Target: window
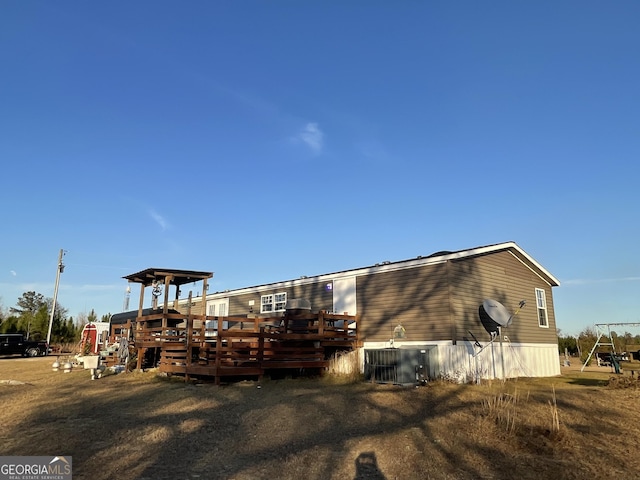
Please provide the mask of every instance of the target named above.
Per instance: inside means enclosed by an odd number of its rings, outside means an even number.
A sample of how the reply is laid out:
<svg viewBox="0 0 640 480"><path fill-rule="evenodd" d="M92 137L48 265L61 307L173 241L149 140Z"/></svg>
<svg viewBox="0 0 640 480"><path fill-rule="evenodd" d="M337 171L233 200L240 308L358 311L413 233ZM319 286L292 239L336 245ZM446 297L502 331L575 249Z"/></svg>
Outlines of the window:
<svg viewBox="0 0 640 480"><path fill-rule="evenodd" d="M547 312L545 290L536 288L535 290L536 296L537 308L539 324L540 327L548 328L549 327L548 323Z"/></svg>
<svg viewBox="0 0 640 480"><path fill-rule="evenodd" d="M207 302L208 310L208 316L228 316L227 310L228 306L228 299L224 299L226 300Z"/></svg>
<svg viewBox="0 0 640 480"><path fill-rule="evenodd" d="M261 313L266 313L284 311L286 306L287 298L287 292L282 292L280 293L265 295L261 296Z"/></svg>

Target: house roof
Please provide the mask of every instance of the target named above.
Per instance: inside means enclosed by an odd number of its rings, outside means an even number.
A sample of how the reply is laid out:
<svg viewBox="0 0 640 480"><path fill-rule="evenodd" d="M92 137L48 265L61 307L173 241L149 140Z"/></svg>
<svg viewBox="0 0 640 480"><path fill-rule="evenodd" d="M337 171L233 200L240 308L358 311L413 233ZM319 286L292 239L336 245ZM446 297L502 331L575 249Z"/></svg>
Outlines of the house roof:
<svg viewBox="0 0 640 480"><path fill-rule="evenodd" d="M393 271L440 263L453 260L459 260L506 250L551 286L560 286L559 280L555 277L514 242L508 242L455 251L440 251L427 256L418 256L414 258L398 261L384 261L370 266L307 277L306 276L290 280L270 283L209 294L208 296L214 295L219 297L232 292L235 294L261 291L270 288L281 288L323 281L329 281L341 278L369 274Z"/></svg>
<svg viewBox="0 0 640 480"><path fill-rule="evenodd" d="M148 268L139 272L122 277L130 282L143 284L145 287L151 285L156 281L165 280L167 276L172 277L170 283L177 286L210 278L213 276L213 272L209 272L186 270L182 270L159 268Z"/></svg>
<svg viewBox="0 0 640 480"><path fill-rule="evenodd" d="M128 321L135 321L138 316L138 310L129 311L113 314L111 315L109 323L113 325L124 324ZM158 313L164 310L160 309L147 308L142 310L142 316L148 316L154 313ZM167 313L175 314L179 314L179 312L173 309L169 309Z"/></svg>

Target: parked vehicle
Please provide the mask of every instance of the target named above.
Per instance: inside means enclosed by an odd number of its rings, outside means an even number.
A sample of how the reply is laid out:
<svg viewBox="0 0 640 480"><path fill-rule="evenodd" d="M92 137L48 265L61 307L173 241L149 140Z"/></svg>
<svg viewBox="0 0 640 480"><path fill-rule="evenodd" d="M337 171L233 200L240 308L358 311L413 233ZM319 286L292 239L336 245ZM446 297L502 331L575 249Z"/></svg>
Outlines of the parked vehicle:
<svg viewBox="0 0 640 480"><path fill-rule="evenodd" d="M629 356L626 352L618 353L614 354L610 352L597 352L596 356L599 366L614 366L614 363L618 363L618 365L620 361L629 361Z"/></svg>
<svg viewBox="0 0 640 480"><path fill-rule="evenodd" d="M35 341L27 340L23 334L0 334L0 355L19 355L31 357L40 356L44 356L48 354L49 350L48 344L43 341Z"/></svg>

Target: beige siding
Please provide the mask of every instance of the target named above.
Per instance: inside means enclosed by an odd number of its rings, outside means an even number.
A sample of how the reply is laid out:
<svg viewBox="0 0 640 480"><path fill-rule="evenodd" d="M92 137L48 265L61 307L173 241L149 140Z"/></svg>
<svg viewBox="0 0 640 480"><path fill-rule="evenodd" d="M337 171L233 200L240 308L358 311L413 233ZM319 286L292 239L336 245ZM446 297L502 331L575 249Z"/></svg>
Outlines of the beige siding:
<svg viewBox="0 0 640 480"><path fill-rule="evenodd" d="M191 314L202 314L202 297L192 298L191 305ZM188 300L182 299L178 304L173 306L177 311L185 315L189 312Z"/></svg>
<svg viewBox="0 0 640 480"><path fill-rule="evenodd" d="M556 328L551 287L537 275L506 251L450 263L450 280L452 296L452 319L456 326L456 340L469 340L468 331L472 331L481 342L488 341L490 337L479 322L479 308L485 298L491 298L500 302L512 313L516 310L520 301L524 299L528 303L514 318L512 325L503 329L503 335L507 335L510 342L545 343L557 343ZM549 328L539 328L536 305L535 288L543 288L546 293Z"/></svg>
<svg viewBox="0 0 640 480"><path fill-rule="evenodd" d="M388 341L392 336L393 328L400 323L406 328L406 341L437 341L446 340L459 341L472 340L469 330L482 342L491 339L479 320L479 309L484 299L491 298L503 303L510 312L515 311L523 298L528 304L519 313L510 327L503 329L503 335L507 335L510 342L544 343L557 344L555 320L551 287L530 269L507 251L433 265L361 276L357 280L358 313L362 319L359 326L361 340L371 342ZM549 328L538 327L535 288L543 288L546 293Z"/></svg>
<svg viewBox="0 0 640 480"><path fill-rule="evenodd" d="M333 304L333 298L331 290L326 289L326 282L321 284L313 284L297 285L285 288L275 288L267 289L256 292L234 295L231 292L229 296L229 316L243 316L251 313L261 316L267 316L269 315L260 313L261 300L261 296L271 294L286 292L288 300L301 298L310 301L312 312L317 312L321 310L331 311ZM270 316L282 316L282 312L275 312ZM251 312L250 301L254 302Z"/></svg>
<svg viewBox="0 0 640 480"><path fill-rule="evenodd" d="M431 341L450 339L452 335L446 264L433 265L361 276L357 278L357 309L360 316L359 337L362 341L387 341L391 338L394 327L401 323L406 331L406 340L427 340Z"/></svg>
<svg viewBox="0 0 640 480"><path fill-rule="evenodd" d="M400 323L406 330L406 341L432 342L447 341L454 343L472 341L469 330L483 343L491 339L479 320L479 309L484 299L491 298L500 302L511 312L516 310L521 299L526 300L527 306L519 312L511 326L502 330L512 343L557 344L556 327L552 290L549 284L507 250L435 264L360 275L356 278L357 298L357 312L360 317L359 338L366 342L388 342L393 335L393 329ZM310 301L312 311L326 310L331 311L333 307L333 291L326 288L328 280L287 287L261 287L250 293L229 293L229 316L244 316L252 313L260 316L260 295L287 291L287 299L304 298ZM549 328L539 328L536 304L535 288L545 289ZM271 316L281 316L283 312L276 312ZM252 299L254 303L252 312L249 303Z"/></svg>

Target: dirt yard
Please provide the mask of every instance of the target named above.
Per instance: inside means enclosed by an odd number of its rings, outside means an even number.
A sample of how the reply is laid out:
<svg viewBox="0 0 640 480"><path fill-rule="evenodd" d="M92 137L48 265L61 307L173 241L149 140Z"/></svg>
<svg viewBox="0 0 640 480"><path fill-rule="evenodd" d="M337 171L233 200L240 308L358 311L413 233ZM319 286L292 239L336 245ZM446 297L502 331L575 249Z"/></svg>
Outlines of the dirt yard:
<svg viewBox="0 0 640 480"><path fill-rule="evenodd" d="M72 455L74 479L98 480L159 479L537 479L541 478L568 479L640 478L640 391L635 380L624 389L605 386L612 375L607 367L580 372L578 367L565 368L562 377L464 385L436 382L417 388L346 382L331 378L237 383L226 386L186 383L182 379L158 377L154 372L112 375L91 381L89 371L52 372L53 358L0 358L0 450L2 455Z"/></svg>

